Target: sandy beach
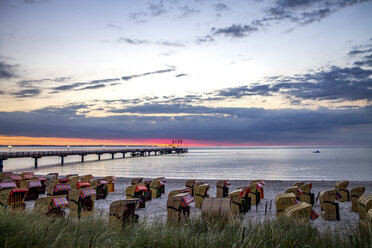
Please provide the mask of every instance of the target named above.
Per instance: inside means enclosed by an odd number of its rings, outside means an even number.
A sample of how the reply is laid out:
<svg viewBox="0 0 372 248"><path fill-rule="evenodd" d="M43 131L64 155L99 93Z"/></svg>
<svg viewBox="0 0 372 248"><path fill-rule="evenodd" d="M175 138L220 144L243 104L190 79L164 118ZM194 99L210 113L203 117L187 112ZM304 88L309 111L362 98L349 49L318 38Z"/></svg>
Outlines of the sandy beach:
<svg viewBox="0 0 372 248"><path fill-rule="evenodd" d="M243 222L254 221L261 221L265 219L271 219L276 218L275 209L275 197L277 194L284 193L286 189L292 185L295 181L289 181L265 180L264 193L265 197L258 206L252 206L251 210L243 216ZM136 212L142 220L150 221L161 221L165 222L167 217L166 204L168 194L170 191L184 187L186 180L176 179L167 179L165 186L165 193L159 198L146 202L146 208L138 209ZM358 223L359 217L357 213L351 211L351 202L339 202L340 216L340 221L328 221L324 220L320 217L316 220L310 222L320 230L345 231L350 227L354 226ZM119 178L115 185L115 192L109 194L105 200L95 200L95 216L107 216L110 204L114 201L125 199L125 188L130 185L131 178ZM308 181L313 184L312 191L316 197L319 191L334 188L335 181ZM366 189L365 194L372 193L372 181L349 181L349 190L354 187L359 186L365 186ZM241 180L230 180L231 184L229 192L239 187L249 185L249 181ZM216 180L197 180L197 182L202 181L211 185L209 192L210 197L215 197L216 193ZM200 215L200 210L194 208L194 202L191 205L191 213L190 217L196 217ZM314 209L320 214L320 205L318 200L314 205ZM27 208L33 208L35 201L26 201ZM265 216L265 206L268 203L267 213Z"/></svg>

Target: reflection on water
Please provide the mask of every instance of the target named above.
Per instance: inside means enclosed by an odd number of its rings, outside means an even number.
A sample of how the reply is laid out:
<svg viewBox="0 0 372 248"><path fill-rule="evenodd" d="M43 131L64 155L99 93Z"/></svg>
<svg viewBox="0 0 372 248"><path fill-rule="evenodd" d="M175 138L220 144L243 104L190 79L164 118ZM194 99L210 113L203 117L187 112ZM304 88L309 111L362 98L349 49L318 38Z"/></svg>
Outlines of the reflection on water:
<svg viewBox="0 0 372 248"><path fill-rule="evenodd" d="M190 148L188 153L146 157L128 158L121 159L122 154L116 154L116 159L112 160L110 154L101 155L101 161L97 161L97 155L89 155L84 158L88 162L80 163L81 156L70 156L65 158L65 165L60 167L60 157L46 157L39 159L39 168L36 172L40 174L45 174L51 172L58 172L63 175L72 173L85 174L89 173L98 176L114 175L120 177L137 177L141 176L151 178L161 176L180 179L190 178L205 179L253 179L260 178L274 180L338 180L342 179L355 180L372 180L372 147L361 147L335 148L327 147L319 148L299 147L216 147L212 148ZM4 171L33 170L34 159L11 159L4 161ZM37 148L41 150L58 150L67 148ZM7 151L8 148L1 148L0 151ZM312 153L318 149L321 153ZM12 148L13 152L20 148ZM68 148L78 150L83 148ZM28 147L21 150L30 150ZM84 148L88 150L97 148Z"/></svg>

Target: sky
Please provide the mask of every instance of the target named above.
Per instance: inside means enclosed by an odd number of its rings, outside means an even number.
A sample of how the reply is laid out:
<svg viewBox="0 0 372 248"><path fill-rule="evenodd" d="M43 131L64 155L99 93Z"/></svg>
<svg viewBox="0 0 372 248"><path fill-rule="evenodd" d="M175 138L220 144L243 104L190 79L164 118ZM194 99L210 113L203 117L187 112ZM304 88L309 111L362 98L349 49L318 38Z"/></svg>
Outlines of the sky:
<svg viewBox="0 0 372 248"><path fill-rule="evenodd" d="M88 0L0 0L0 145L33 144L55 144L59 145L82 144L168 144L173 139L182 139L185 145L372 145L372 1L342 0L276 0L272 1L248 0L158 0L154 1L132 0Z"/></svg>

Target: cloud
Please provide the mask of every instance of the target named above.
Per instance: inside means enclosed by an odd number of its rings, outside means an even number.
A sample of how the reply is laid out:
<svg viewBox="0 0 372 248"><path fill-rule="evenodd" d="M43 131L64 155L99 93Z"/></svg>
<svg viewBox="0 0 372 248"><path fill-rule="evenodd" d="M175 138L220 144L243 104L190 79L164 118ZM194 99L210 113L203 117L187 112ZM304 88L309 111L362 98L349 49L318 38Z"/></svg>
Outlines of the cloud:
<svg viewBox="0 0 372 248"><path fill-rule="evenodd" d="M227 5L222 3L219 3L214 5L214 9L218 12L226 11L230 9Z"/></svg>
<svg viewBox="0 0 372 248"><path fill-rule="evenodd" d="M278 24L286 21L290 23L294 23L298 25L306 25L318 21L320 21L326 17L344 8L365 2L365 0L334 0L330 1L312 0L278 0L266 9L263 17L254 20L247 24L233 24L230 26L223 28L213 27L211 30L212 34L216 35L223 34L235 38L240 38L245 37L266 27L274 24ZM293 28L289 29L293 31Z"/></svg>
<svg viewBox="0 0 372 248"><path fill-rule="evenodd" d="M120 42L124 42L125 43L137 45L140 44L148 44L151 42L146 40L133 39L122 37L120 37L118 41Z"/></svg>
<svg viewBox="0 0 372 248"><path fill-rule="evenodd" d="M349 52L348 55L354 56L355 55L363 54L372 52L372 47L371 49L363 50L355 49Z"/></svg>
<svg viewBox="0 0 372 248"><path fill-rule="evenodd" d="M201 11L193 8L188 7L190 6L184 6L179 8L181 11L182 12L180 18L182 18L186 17L190 15L192 15L200 12Z"/></svg>
<svg viewBox="0 0 372 248"><path fill-rule="evenodd" d="M23 90L16 92L10 94L14 95L17 98L24 98L33 97L41 94L41 91L42 90L34 88L36 89L29 89Z"/></svg>
<svg viewBox="0 0 372 248"><path fill-rule="evenodd" d="M176 70L175 68L170 68L168 69L160 70L149 72L144 73L142 74L138 74L126 76L123 76L121 79L125 81L128 81L134 78L136 78L150 75L155 74L160 74L165 73L172 72Z"/></svg>
<svg viewBox="0 0 372 248"><path fill-rule="evenodd" d="M183 77L188 75L186 74L182 73L175 76L176 77Z"/></svg>
<svg viewBox="0 0 372 248"><path fill-rule="evenodd" d="M325 70L306 74L298 75L290 77L286 76L282 77L281 76L268 78L266 84L256 84L248 86L243 86L225 89L217 91L217 96L225 97L240 98L246 96L252 96L256 95L265 96L269 96L275 93L293 97L298 99L323 100L372 100L372 70L363 69L359 67L343 68L332 66L329 70Z"/></svg>
<svg viewBox="0 0 372 248"><path fill-rule="evenodd" d="M103 88L107 86L104 84L96 84L98 85L87 86L83 88L77 89L80 90L85 90L94 89Z"/></svg>
<svg viewBox="0 0 372 248"><path fill-rule="evenodd" d="M176 47L180 47L185 46L185 44L177 41L172 41L174 42L168 41L157 41L153 42L148 40L134 39L132 39L124 37L120 37L118 40L118 42L125 43L133 45L138 45L149 44L165 46Z"/></svg>
<svg viewBox="0 0 372 248"><path fill-rule="evenodd" d="M11 136L52 137L65 137L103 139L142 139L180 137L187 139L221 142L253 144L358 144L372 144L371 138L372 130L372 106L356 109L344 109L332 110L324 108L316 110L297 109L267 110L259 108L212 108L199 106L167 104L169 105L153 104L141 105L136 107L124 108L120 111L140 114L163 113L192 113L185 116L141 116L125 115L102 117L87 117L83 113L88 113L91 106L84 105L70 105L58 108L54 107L45 108L28 112L0 112L0 134Z"/></svg>
<svg viewBox="0 0 372 248"><path fill-rule="evenodd" d="M66 84L55 87L49 88L54 91L50 92L53 93L58 93L62 91L77 90L83 90L96 89L105 87L109 85L117 85L111 83L114 82L120 81L120 78L111 78L109 79L105 79L93 80L89 82L78 82L70 84Z"/></svg>
<svg viewBox="0 0 372 248"><path fill-rule="evenodd" d="M150 3L148 9L149 9L152 16L159 16L167 13L167 11L164 6L163 1L159 1L158 3Z"/></svg>
<svg viewBox="0 0 372 248"><path fill-rule="evenodd" d="M207 36L200 36L196 38L195 42L198 44L208 43L212 43L216 41L214 37L210 35L205 35Z"/></svg>
<svg viewBox="0 0 372 248"><path fill-rule="evenodd" d="M254 26L248 25L234 24L230 26L223 28L212 28L211 30L214 35L223 35L232 37L237 38L241 38L247 36L252 33L258 31L258 28Z"/></svg>
<svg viewBox="0 0 372 248"><path fill-rule="evenodd" d="M0 79L7 79L16 78L17 76L16 72L15 71L18 66L19 65L11 65L4 62L0 61Z"/></svg>

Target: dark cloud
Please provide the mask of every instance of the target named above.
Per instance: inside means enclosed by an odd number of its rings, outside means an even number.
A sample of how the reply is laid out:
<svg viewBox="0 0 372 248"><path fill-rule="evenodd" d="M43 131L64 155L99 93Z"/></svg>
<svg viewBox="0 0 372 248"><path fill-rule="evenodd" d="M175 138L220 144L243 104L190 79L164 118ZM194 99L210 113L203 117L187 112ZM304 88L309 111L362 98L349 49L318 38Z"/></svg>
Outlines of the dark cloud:
<svg viewBox="0 0 372 248"><path fill-rule="evenodd" d="M214 35L222 34L236 38L240 38L245 37L254 32L271 25L286 22L294 23L298 25L304 25L319 21L332 14L344 8L365 2L371 0L329 0L325 1L319 0L276 0L274 4L265 10L265 14L262 18L254 20L248 24L234 24L228 27L220 28L215 27L211 30ZM293 28L289 29L293 31Z"/></svg>
<svg viewBox="0 0 372 248"><path fill-rule="evenodd" d="M104 84L96 84L98 85L87 86L83 88L77 89L80 90L85 90L94 89L103 88L107 86Z"/></svg>
<svg viewBox="0 0 372 248"><path fill-rule="evenodd" d="M133 45L136 45L151 44L164 46L179 47L185 46L185 44L177 41L173 42L169 41L159 41L153 42L148 40L132 39L124 37L120 37L118 40L118 42L125 43Z"/></svg>
<svg viewBox="0 0 372 248"><path fill-rule="evenodd" d="M163 41L159 41L154 43L157 44L164 46L180 47L185 46L185 44L180 42L175 42Z"/></svg>
<svg viewBox="0 0 372 248"><path fill-rule="evenodd" d="M196 38L195 42L198 44L207 43L212 43L216 41L214 37L210 35L205 35L207 36L201 36Z"/></svg>
<svg viewBox="0 0 372 248"><path fill-rule="evenodd" d="M16 72L15 72L18 65L11 65L4 62L0 61L0 79L7 79L16 78L17 76Z"/></svg>
<svg viewBox="0 0 372 248"><path fill-rule="evenodd" d="M120 37L118 41L120 42L124 42L125 43L137 45L140 44L146 44L150 43L150 42L146 40L132 39L127 38L123 37Z"/></svg>
<svg viewBox="0 0 372 248"><path fill-rule="evenodd" d="M35 88L42 83L49 82L55 82L60 83L68 81L72 79L72 77L59 77L57 78L51 79L47 78L43 79L27 80L22 80L18 82L17 81L17 85L20 87L27 88Z"/></svg>
<svg viewBox="0 0 372 248"><path fill-rule="evenodd" d="M372 52L372 47L371 49L361 50L355 49L349 52L348 55L352 55L350 56L356 55L368 53Z"/></svg>
<svg viewBox="0 0 372 248"><path fill-rule="evenodd" d="M254 26L248 25L233 24L231 26L223 28L212 28L211 30L214 35L223 35L232 37L237 38L241 38L247 36L252 33L258 31L258 28Z"/></svg>
<svg viewBox="0 0 372 248"><path fill-rule="evenodd" d="M372 100L372 70L363 69L359 67L345 68L341 68L335 66L326 71L322 71L290 77L273 77L267 79L268 83L264 84L259 84L248 86L235 87L217 91L217 96L239 98L246 96L251 96L255 95L268 96L277 93L297 98L297 100L301 99L320 100Z"/></svg>
<svg viewBox="0 0 372 248"><path fill-rule="evenodd" d="M331 110L326 108L315 110L297 109L267 110L259 108L211 108L200 106L194 106L182 104L178 105L145 104L140 106L116 110L116 113L128 113L140 115L125 115L102 117L87 117L82 113L86 113L92 106L84 105L74 105L58 108L52 107L26 112L0 112L0 134L11 136L92 138L97 139L134 139L167 138L178 136L188 139L220 142L286 144L372 144L371 138L372 130L372 106L355 109L343 109ZM185 116L148 116L140 114L153 114L155 113L190 113Z"/></svg>
<svg viewBox="0 0 372 248"><path fill-rule="evenodd" d="M214 5L214 9L218 12L226 11L230 9L227 5L222 3L217 3L219 4Z"/></svg>
<svg viewBox="0 0 372 248"><path fill-rule="evenodd" d="M159 16L167 13L167 11L164 6L163 1L159 1L158 3L150 3L149 7L147 8L149 9L152 16Z"/></svg>
<svg viewBox="0 0 372 248"><path fill-rule="evenodd" d="M174 77L183 77L188 75L183 73L181 74L179 74Z"/></svg>
<svg viewBox="0 0 372 248"><path fill-rule="evenodd" d="M10 94L14 95L17 98L24 98L33 97L41 94L41 90L39 89L25 89L27 90L23 90L16 92Z"/></svg>
<svg viewBox="0 0 372 248"><path fill-rule="evenodd" d="M175 68L171 68L169 69L160 70L149 72L147 72L142 74L138 74L127 76L123 76L121 79L125 81L132 80L130 79L141 77L150 75L155 74L159 74L171 72L175 71Z"/></svg>
<svg viewBox="0 0 372 248"><path fill-rule="evenodd" d="M200 10L192 8L191 8L188 6L184 6L179 8L182 12L180 17L182 18L185 17L195 14L200 12Z"/></svg>
<svg viewBox="0 0 372 248"><path fill-rule="evenodd" d="M313 22L318 21L339 10L343 8L347 7L367 1L363 0L331 0L327 1L317 0L278 0L274 6L268 9L267 14L264 18L259 20L268 23L285 20L301 24L308 24Z"/></svg>
<svg viewBox="0 0 372 248"><path fill-rule="evenodd" d="M112 78L110 79L105 79L93 80L89 82L78 82L70 84L66 84L59 86L50 88L52 89L50 90L54 90L50 93L58 93L62 91L77 90L81 90L96 89L105 87L109 85L116 85L115 83L113 84L111 83L114 82L120 81L120 78Z"/></svg>

